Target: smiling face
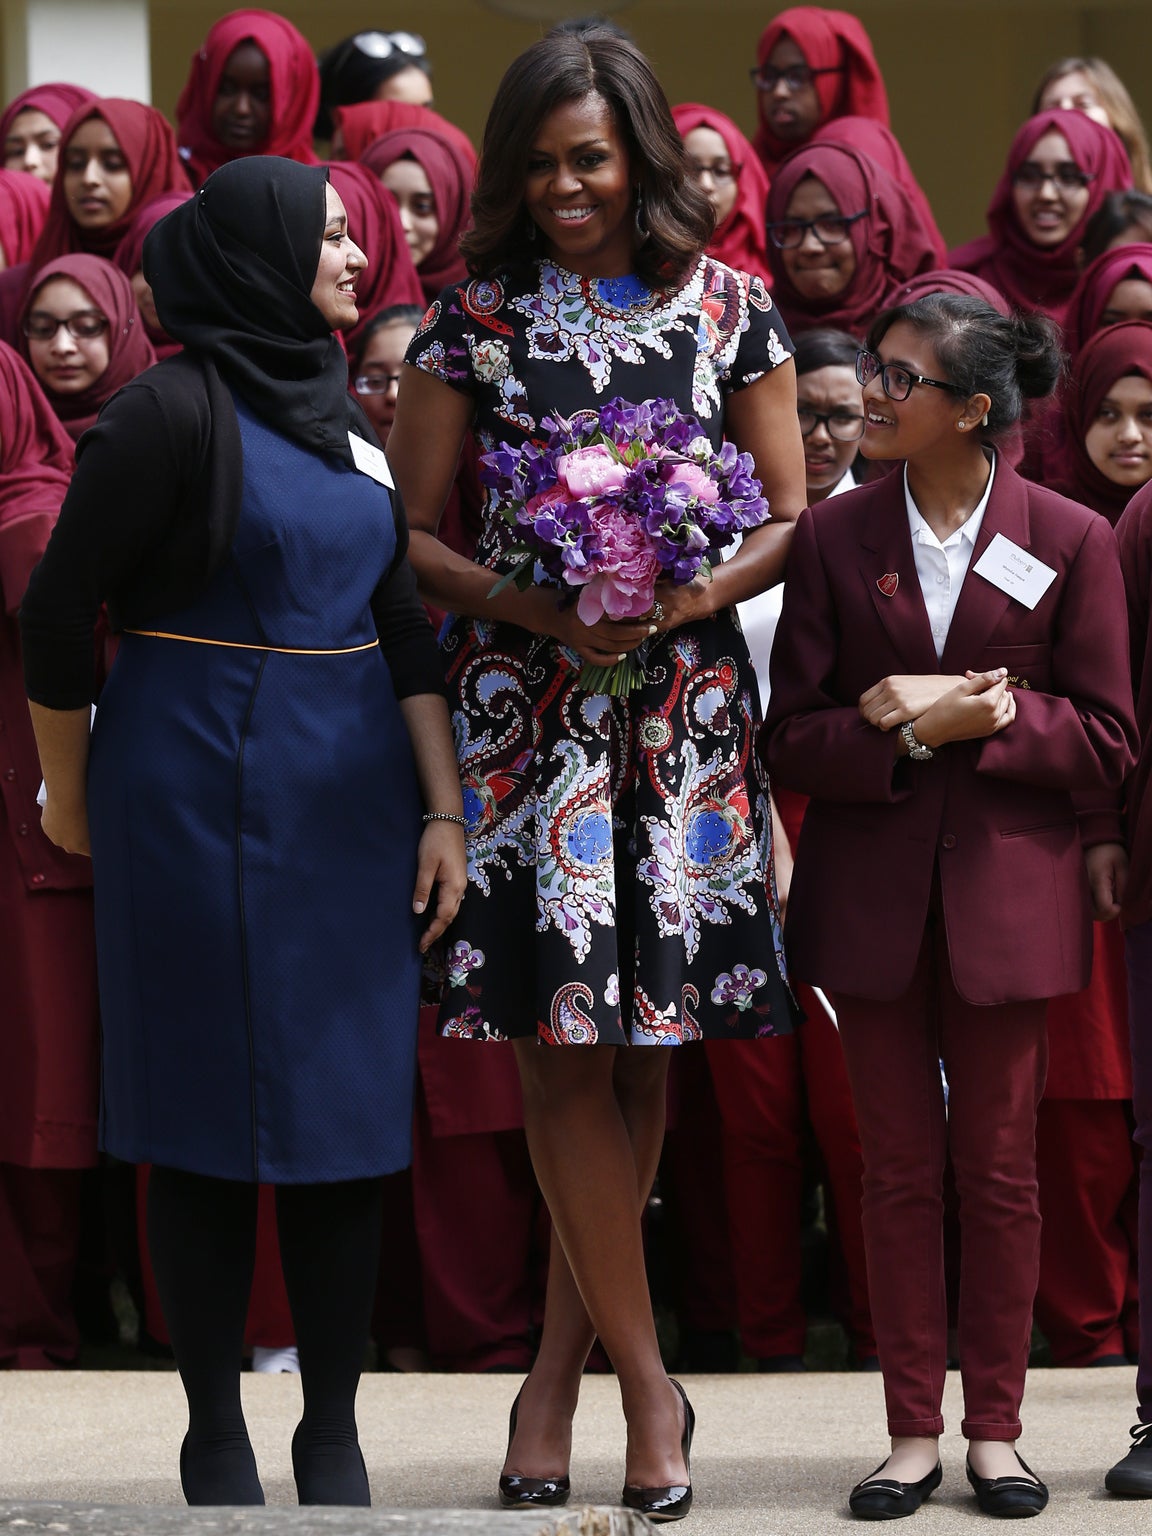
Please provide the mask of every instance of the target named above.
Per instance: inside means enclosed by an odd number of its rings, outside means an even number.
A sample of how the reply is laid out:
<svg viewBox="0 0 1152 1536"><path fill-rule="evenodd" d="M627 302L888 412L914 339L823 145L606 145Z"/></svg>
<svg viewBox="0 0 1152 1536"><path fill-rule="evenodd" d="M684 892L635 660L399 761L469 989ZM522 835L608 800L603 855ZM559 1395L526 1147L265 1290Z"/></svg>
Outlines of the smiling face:
<svg viewBox="0 0 1152 1536"><path fill-rule="evenodd" d="M50 395L75 395L91 388L107 370L110 357L107 321L86 290L70 278L52 278L32 297L27 320L28 326L48 328L56 321L54 333L41 339L29 335L27 341L30 364L39 381ZM95 329L98 318L105 321L101 334L91 337L74 337L61 321L69 320L87 322Z"/></svg>
<svg viewBox="0 0 1152 1536"><path fill-rule="evenodd" d="M853 369L845 365L829 365L803 374L797 381L798 398L797 409L801 415L806 411L833 416L844 430L858 426L862 413L861 390ZM831 436L826 423L819 422L803 437L806 485L810 504L824 498L843 477L854 460L860 447L859 439L845 442Z"/></svg>
<svg viewBox="0 0 1152 1536"><path fill-rule="evenodd" d="M96 230L117 222L126 214L131 204L133 185L127 161L111 128L102 118L94 117L82 122L63 151L63 190L69 213L77 225L86 230Z"/></svg>
<svg viewBox="0 0 1152 1536"><path fill-rule="evenodd" d="M1100 329L1130 320L1152 322L1152 282L1138 278L1129 278L1123 280L1114 287L1101 314Z"/></svg>
<svg viewBox="0 0 1152 1536"><path fill-rule="evenodd" d="M1051 82L1046 88L1037 107L1038 113L1057 109L1079 111L1105 127L1114 127L1094 83L1084 71L1074 70Z"/></svg>
<svg viewBox="0 0 1152 1536"><path fill-rule="evenodd" d="M1053 130L1043 135L1033 147L1021 169L1035 167L1043 178L1037 187L1015 181L1012 191L1013 201L1022 230L1035 245L1046 248L1059 245L1073 233L1084 216L1090 199L1089 185L1078 186L1057 181L1054 174L1059 170L1076 168L1072 151L1063 134Z"/></svg>
<svg viewBox="0 0 1152 1536"><path fill-rule="evenodd" d="M1152 382L1141 375L1131 375L1116 380L1109 390L1085 436L1085 448L1094 466L1114 484L1135 490L1152 478Z"/></svg>
<svg viewBox="0 0 1152 1536"><path fill-rule="evenodd" d="M528 162L524 194L528 214L542 234L548 254L562 266L586 278L623 276L632 271L635 193L627 149L608 103L595 92L580 99L561 104L546 118L535 135Z"/></svg>
<svg viewBox="0 0 1152 1536"><path fill-rule="evenodd" d="M250 39L239 44L228 57L221 73L211 114L212 131L226 148L242 153L257 151L267 139L271 123L271 95L269 62L262 50Z"/></svg>
<svg viewBox="0 0 1152 1536"><path fill-rule="evenodd" d="M760 100L769 130L780 139L790 143L798 143L808 138L821 121L822 110L815 82L811 79L796 91L782 78L769 90L760 89ZM782 72L798 66L807 68L807 61L800 47L790 37L780 37L766 61L769 67Z"/></svg>
<svg viewBox="0 0 1152 1536"><path fill-rule="evenodd" d="M18 113L11 124L4 142L4 168L10 171L29 173L51 185L57 169L61 132L53 120L37 109L29 108Z"/></svg>
<svg viewBox="0 0 1152 1536"><path fill-rule="evenodd" d="M395 200L413 264L418 268L435 247L439 234L439 220L433 190L423 167L413 159L405 157L395 161L381 173L380 180Z"/></svg>
<svg viewBox="0 0 1152 1536"><path fill-rule="evenodd" d="M738 186L738 169L733 164L723 137L711 128L697 127L684 136L685 149L700 186L714 209L717 228L726 220L735 206Z"/></svg>
<svg viewBox="0 0 1152 1536"><path fill-rule="evenodd" d="M780 251L780 258L787 274L801 298L817 300L834 297L845 290L856 272L857 258L850 234L846 232L842 239L831 245L823 244L812 229L807 229L800 247ZM812 176L806 176L794 189L785 211L785 218L809 221L826 216L852 215L856 209L840 209L825 184Z"/></svg>
<svg viewBox="0 0 1152 1536"><path fill-rule="evenodd" d="M346 210L337 191L329 184L326 189L326 224L318 262L318 267L310 298L333 331L349 329L356 323L358 316L354 285L368 265L365 256L348 235Z"/></svg>
<svg viewBox="0 0 1152 1536"><path fill-rule="evenodd" d="M991 402L983 394L966 401L952 391L925 385L914 385L904 402L887 397L879 375L863 386L862 399L867 422L860 450L868 459L881 460L929 458L943 450L954 450L959 440L968 437L979 440L975 429ZM949 382L931 341L905 321L893 324L875 351L882 364L893 363L911 373L943 382Z"/></svg>
<svg viewBox="0 0 1152 1536"><path fill-rule="evenodd" d="M381 392L357 396L359 401L385 447L393 424L400 377L406 351L416 329L411 322L401 320L381 327L371 335L366 345L357 370L357 376L371 380L378 388L382 386Z"/></svg>

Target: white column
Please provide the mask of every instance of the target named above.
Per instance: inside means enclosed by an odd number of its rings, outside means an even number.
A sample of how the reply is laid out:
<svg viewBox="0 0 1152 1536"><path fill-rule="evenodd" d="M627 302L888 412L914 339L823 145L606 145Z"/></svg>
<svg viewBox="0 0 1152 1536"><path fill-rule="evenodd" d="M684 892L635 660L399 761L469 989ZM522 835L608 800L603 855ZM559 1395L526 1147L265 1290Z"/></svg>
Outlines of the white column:
<svg viewBox="0 0 1152 1536"><path fill-rule="evenodd" d="M49 81L66 81L84 86L102 95L134 98L148 103L151 98L151 77L148 0L3 0L4 99L9 99L28 86Z"/></svg>

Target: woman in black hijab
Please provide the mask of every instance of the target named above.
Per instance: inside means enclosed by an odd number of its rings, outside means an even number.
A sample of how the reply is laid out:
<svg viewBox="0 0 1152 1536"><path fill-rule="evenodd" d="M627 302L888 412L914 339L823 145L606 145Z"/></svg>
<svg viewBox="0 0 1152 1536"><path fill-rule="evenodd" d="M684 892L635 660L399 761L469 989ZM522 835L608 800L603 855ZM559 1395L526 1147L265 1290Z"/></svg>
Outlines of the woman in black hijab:
<svg viewBox="0 0 1152 1536"><path fill-rule="evenodd" d="M163 328L185 348L120 391L79 445L76 476L23 608L26 676L47 790L44 830L59 846L94 857L103 1032L102 1146L123 1160L150 1163L149 1248L190 1411L180 1474L190 1504L264 1502L240 1405L239 1376L259 1182L275 1184L283 1264L299 1346L305 1410L291 1449L301 1503L368 1504L368 1483L356 1436L354 1399L367 1338L380 1235L380 1177L408 1164L419 955L453 916L465 881L461 795L437 653L405 556L408 532L383 454L348 388L344 354L332 331L356 323L355 282L365 265L324 169L257 156L225 165L150 234L143 259ZM123 636L89 744L93 624L103 601Z"/></svg>

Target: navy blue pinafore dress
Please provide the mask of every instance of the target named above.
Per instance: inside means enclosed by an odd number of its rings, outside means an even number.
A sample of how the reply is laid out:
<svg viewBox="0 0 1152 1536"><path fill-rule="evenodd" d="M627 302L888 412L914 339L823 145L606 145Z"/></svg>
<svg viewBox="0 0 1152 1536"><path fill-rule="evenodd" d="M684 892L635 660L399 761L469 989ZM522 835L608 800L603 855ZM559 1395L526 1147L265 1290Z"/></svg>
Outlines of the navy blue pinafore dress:
<svg viewBox="0 0 1152 1536"><path fill-rule="evenodd" d="M368 604L396 549L389 493L367 475L303 448L259 420L236 399L243 451L243 498L232 555L197 603L156 621L155 629L190 639L126 633L97 712L90 759L89 794L103 1037L102 1146L115 1156L236 1180L307 1184L387 1174L409 1163L419 977L418 924L411 911L421 810L411 746Z"/></svg>

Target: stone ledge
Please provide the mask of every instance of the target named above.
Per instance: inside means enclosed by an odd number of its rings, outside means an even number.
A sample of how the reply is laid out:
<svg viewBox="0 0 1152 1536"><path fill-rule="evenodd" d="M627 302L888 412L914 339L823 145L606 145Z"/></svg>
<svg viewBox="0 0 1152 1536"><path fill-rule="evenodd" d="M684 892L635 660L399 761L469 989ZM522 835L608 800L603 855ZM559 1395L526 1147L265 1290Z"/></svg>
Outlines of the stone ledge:
<svg viewBox="0 0 1152 1536"><path fill-rule="evenodd" d="M335 1508L136 1506L95 1506L60 1503L0 1503L0 1531L29 1536L47 1532L57 1536L274 1536L357 1536L361 1533L379 1533L383 1536L646 1536L655 1529L645 1518L625 1509L591 1506L553 1512L542 1510L538 1516L518 1510L407 1510Z"/></svg>

